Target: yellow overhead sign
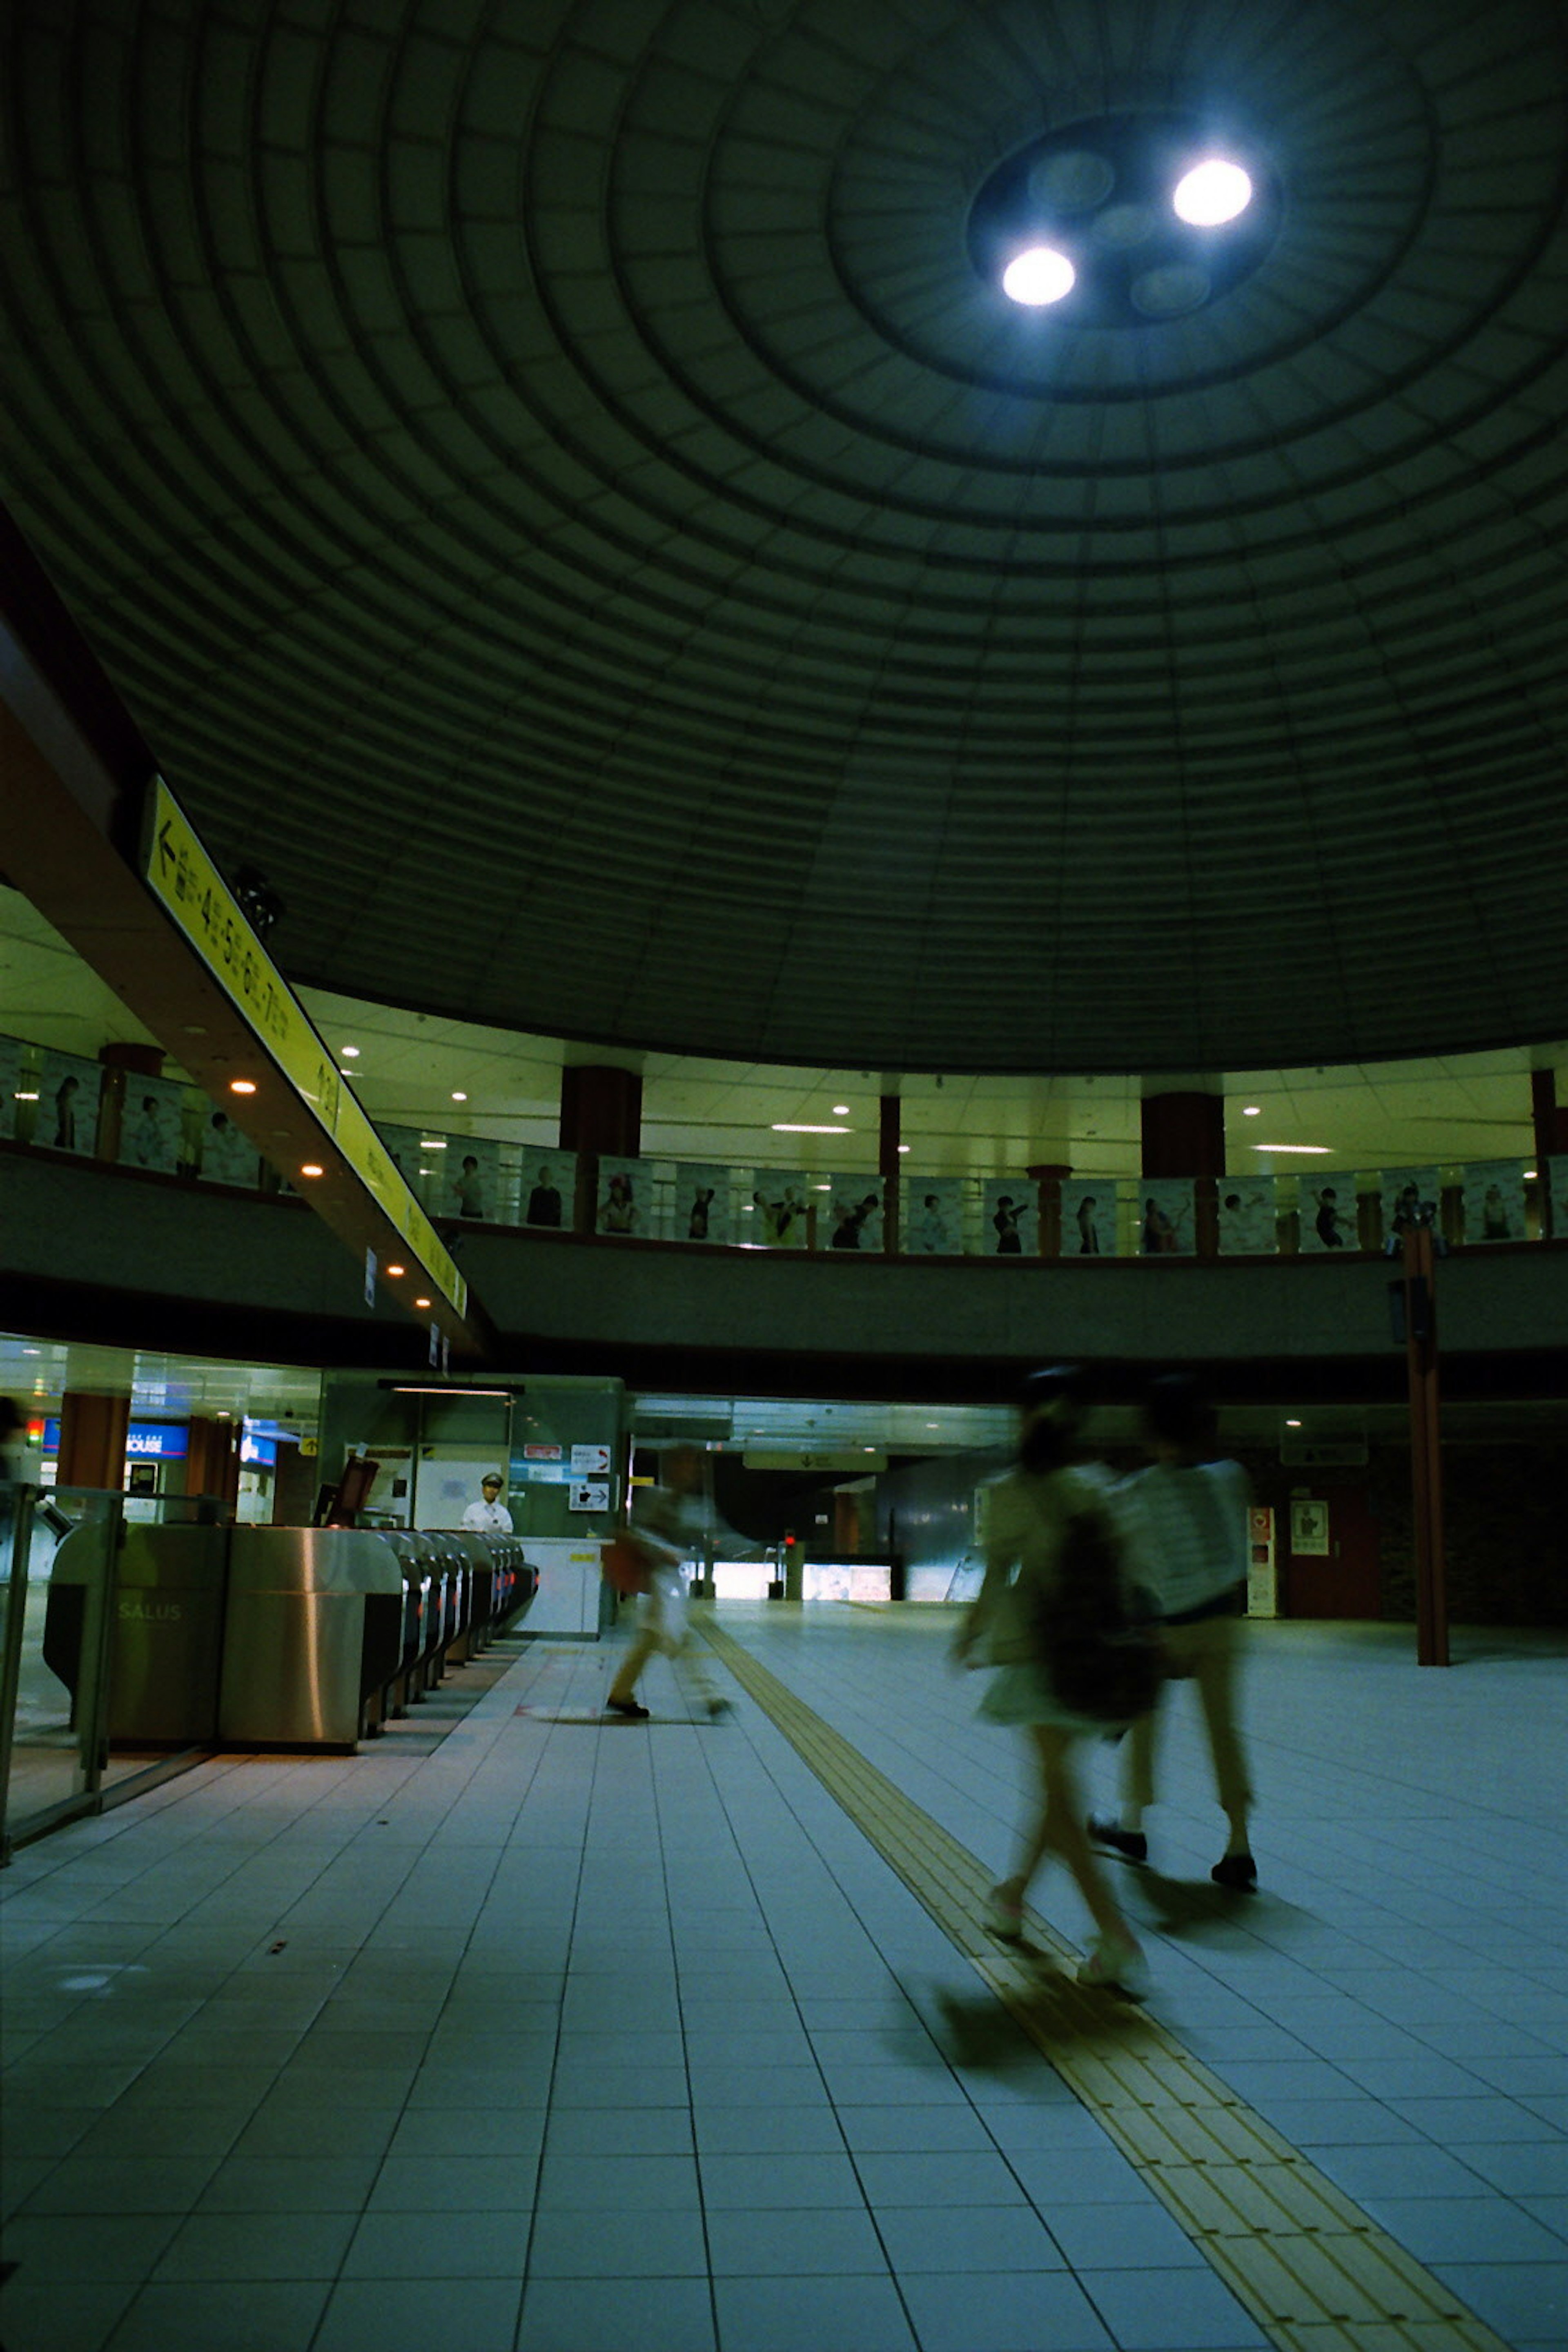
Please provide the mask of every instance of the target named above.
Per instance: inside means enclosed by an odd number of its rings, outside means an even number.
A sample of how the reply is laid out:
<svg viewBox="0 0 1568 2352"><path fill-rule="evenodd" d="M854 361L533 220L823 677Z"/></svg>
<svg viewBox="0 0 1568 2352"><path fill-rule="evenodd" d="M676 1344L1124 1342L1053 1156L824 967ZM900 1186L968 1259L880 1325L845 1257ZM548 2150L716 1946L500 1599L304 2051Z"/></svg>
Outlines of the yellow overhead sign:
<svg viewBox="0 0 1568 2352"><path fill-rule="evenodd" d="M467 1313L468 1285L357 1100L345 1086L330 1053L282 977L165 783L156 777L144 862L145 877L155 895L245 1017L268 1054L383 1210L435 1284L461 1317Z"/></svg>

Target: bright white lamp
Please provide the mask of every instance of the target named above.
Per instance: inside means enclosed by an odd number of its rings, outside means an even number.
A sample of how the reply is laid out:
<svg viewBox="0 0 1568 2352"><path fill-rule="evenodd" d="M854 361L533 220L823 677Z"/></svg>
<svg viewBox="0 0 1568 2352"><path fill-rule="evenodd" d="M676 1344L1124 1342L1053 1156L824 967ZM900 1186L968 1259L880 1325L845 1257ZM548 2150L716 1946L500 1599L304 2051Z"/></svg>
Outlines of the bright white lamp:
<svg viewBox="0 0 1568 2352"><path fill-rule="evenodd" d="M1219 226L1240 215L1252 198L1252 182L1241 166L1213 157L1199 163L1186 173L1178 184L1173 200L1177 215L1192 226Z"/></svg>
<svg viewBox="0 0 1568 2352"><path fill-rule="evenodd" d="M1004 291L1018 304L1037 307L1059 301L1072 289L1077 273L1067 256L1047 246L1026 248L1008 264L1002 279Z"/></svg>

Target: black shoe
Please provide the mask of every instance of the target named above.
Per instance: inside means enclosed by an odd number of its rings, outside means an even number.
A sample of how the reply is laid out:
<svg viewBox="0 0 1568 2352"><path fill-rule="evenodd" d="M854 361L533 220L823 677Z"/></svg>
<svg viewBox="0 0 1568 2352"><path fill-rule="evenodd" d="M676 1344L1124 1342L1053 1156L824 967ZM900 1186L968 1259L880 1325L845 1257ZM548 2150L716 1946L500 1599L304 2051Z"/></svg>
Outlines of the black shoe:
<svg viewBox="0 0 1568 2352"><path fill-rule="evenodd" d="M605 1703L605 1711L616 1714L629 1719L647 1719L650 1711L633 1699L618 1699L611 1696Z"/></svg>
<svg viewBox="0 0 1568 2352"><path fill-rule="evenodd" d="M707 1713L710 1720L717 1721L731 1712L731 1703L727 1698L717 1696L707 1702Z"/></svg>
<svg viewBox="0 0 1568 2352"><path fill-rule="evenodd" d="M1226 1854L1211 1871L1211 1878L1216 1885L1239 1891L1251 1891L1255 1888L1258 1874L1256 1863L1249 1853Z"/></svg>
<svg viewBox="0 0 1568 2352"><path fill-rule="evenodd" d="M1089 1834L1095 1843L1112 1849L1129 1860L1142 1863L1147 1860L1147 1839L1142 1832L1128 1832L1112 1823L1090 1817L1088 1825Z"/></svg>

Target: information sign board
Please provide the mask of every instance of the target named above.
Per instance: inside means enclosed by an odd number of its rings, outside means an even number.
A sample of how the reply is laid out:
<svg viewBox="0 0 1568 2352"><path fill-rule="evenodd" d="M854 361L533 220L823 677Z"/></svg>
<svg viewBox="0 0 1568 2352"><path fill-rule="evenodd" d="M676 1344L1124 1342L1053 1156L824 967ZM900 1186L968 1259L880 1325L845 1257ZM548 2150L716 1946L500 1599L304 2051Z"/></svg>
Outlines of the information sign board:
<svg viewBox="0 0 1568 2352"><path fill-rule="evenodd" d="M467 1312L468 1285L357 1100L344 1086L333 1058L268 955L162 776L154 778L143 872L153 892L232 1000L271 1059L382 1209L430 1277L460 1316Z"/></svg>

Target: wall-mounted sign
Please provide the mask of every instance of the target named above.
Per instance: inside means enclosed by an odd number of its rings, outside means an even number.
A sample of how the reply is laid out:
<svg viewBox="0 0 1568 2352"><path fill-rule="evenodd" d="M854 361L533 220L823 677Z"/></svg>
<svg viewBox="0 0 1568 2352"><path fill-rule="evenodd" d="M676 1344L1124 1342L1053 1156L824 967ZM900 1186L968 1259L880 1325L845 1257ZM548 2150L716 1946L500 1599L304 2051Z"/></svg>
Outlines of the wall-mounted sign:
<svg viewBox="0 0 1568 2352"><path fill-rule="evenodd" d="M741 1458L746 1468L798 1472L849 1472L865 1474L886 1469L889 1462L885 1451L865 1447L831 1451L793 1453L745 1451Z"/></svg>
<svg viewBox="0 0 1568 2352"><path fill-rule="evenodd" d="M581 1477L605 1475L611 1469L611 1447L607 1444L572 1444L569 1465L574 1475Z"/></svg>
<svg viewBox="0 0 1568 2352"><path fill-rule="evenodd" d="M521 1456L525 1461L535 1462L558 1461L562 1459L563 1450L561 1444L532 1443L524 1444L521 1450Z"/></svg>
<svg viewBox="0 0 1568 2352"><path fill-rule="evenodd" d="M608 1481L586 1480L572 1480L568 1488L568 1509L574 1512L594 1513L607 1512L610 1507L610 1486Z"/></svg>
<svg viewBox="0 0 1568 2352"><path fill-rule="evenodd" d="M125 1452L127 1460L184 1460L188 1454L188 1430L184 1424L132 1424L127 1431ZM58 1416L51 1416L44 1423L43 1447L46 1454L58 1455L61 1424Z"/></svg>
<svg viewBox="0 0 1568 2352"><path fill-rule="evenodd" d="M460 1317L467 1312L468 1285L363 1110L343 1084L332 1056L274 964L165 782L154 778L142 871L149 887L248 1023L263 1047Z"/></svg>

